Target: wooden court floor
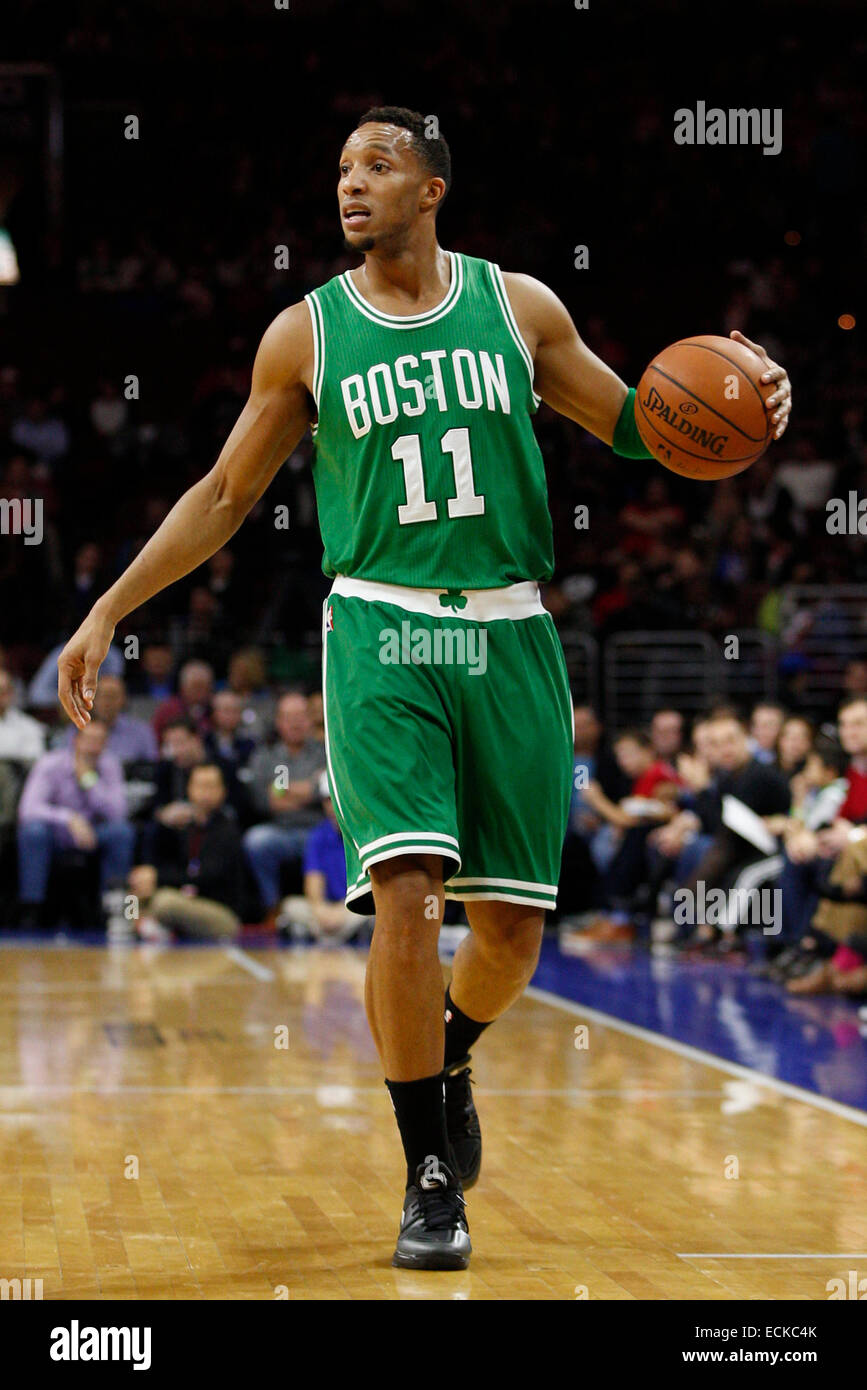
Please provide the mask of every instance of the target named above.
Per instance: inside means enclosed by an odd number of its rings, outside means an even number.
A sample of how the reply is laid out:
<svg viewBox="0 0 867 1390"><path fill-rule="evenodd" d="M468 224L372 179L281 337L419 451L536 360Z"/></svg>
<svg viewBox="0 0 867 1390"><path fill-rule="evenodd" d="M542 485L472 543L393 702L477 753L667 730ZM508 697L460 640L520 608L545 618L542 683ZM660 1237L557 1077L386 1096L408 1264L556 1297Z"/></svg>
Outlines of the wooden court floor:
<svg viewBox="0 0 867 1390"><path fill-rule="evenodd" d="M95 949L9 946L0 954L0 1279L42 1279L43 1299L605 1299L825 1299L827 1282L859 1266L849 1257L867 1251L866 1130L850 1119L656 1046L593 1017L577 1040L582 1015L527 996L477 1046L474 1076L486 1150L482 1178L467 1198L474 1257L465 1273L410 1273L390 1268L402 1200L402 1155L362 1007L363 955L353 950L246 951L122 946Z"/></svg>

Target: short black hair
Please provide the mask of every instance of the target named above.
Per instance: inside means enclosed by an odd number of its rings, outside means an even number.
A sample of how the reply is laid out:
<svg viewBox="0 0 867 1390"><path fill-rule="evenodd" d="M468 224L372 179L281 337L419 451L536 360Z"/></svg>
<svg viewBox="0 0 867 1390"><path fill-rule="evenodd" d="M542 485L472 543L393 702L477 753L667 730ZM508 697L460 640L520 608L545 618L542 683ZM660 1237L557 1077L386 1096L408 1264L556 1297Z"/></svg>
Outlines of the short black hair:
<svg viewBox="0 0 867 1390"><path fill-rule="evenodd" d="M818 758L822 764L836 773L838 777L842 777L847 770L851 759L837 740L819 733L811 750L812 755Z"/></svg>
<svg viewBox="0 0 867 1390"><path fill-rule="evenodd" d="M841 701L837 712L838 716L845 710L854 706L854 705L867 703L867 693L863 694L856 694L848 696Z"/></svg>
<svg viewBox="0 0 867 1390"><path fill-rule="evenodd" d="M447 193L451 185L451 156L447 142L440 132L438 119L434 115L427 116L405 107L383 105L368 109L359 120L358 126L368 123L391 124L412 133L412 148L422 164L430 174L444 181Z"/></svg>

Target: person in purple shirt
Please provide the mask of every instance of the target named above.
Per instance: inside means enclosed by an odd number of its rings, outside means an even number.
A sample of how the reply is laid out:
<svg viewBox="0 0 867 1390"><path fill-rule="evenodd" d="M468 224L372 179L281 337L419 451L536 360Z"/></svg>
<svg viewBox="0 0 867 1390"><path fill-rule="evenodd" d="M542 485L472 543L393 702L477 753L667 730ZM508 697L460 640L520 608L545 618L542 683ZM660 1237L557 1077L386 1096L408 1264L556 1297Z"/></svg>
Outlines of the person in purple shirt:
<svg viewBox="0 0 867 1390"><path fill-rule="evenodd" d="M124 882L132 862L136 831L126 818L126 797L121 763L106 748L108 732L105 724L94 720L75 735L73 747L53 750L40 758L28 774L18 807L18 831L20 922L25 928L40 925L52 860L59 850L74 848L99 855L103 903L111 890Z"/></svg>
<svg viewBox="0 0 867 1390"><path fill-rule="evenodd" d="M145 721L124 713L126 698L126 687L123 678L115 675L103 675L100 680L94 701L94 716L107 726L107 750L123 764L142 761L156 762L159 755L156 737L150 724ZM70 728L64 740L64 744L71 747L75 741L75 728Z"/></svg>

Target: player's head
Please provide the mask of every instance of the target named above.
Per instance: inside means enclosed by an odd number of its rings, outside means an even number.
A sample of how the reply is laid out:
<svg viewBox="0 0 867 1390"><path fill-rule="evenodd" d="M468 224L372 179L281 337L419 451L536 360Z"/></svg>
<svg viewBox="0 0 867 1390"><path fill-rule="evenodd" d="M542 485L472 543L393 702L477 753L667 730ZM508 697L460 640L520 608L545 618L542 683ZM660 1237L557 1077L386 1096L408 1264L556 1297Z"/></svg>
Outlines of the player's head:
<svg viewBox="0 0 867 1390"><path fill-rule="evenodd" d="M340 154L338 192L341 221L347 248L360 253L375 251L390 255L400 253L422 222L433 228L435 217L451 183L451 163L448 145L440 133L437 119L402 107L382 106L368 109L346 141Z"/></svg>

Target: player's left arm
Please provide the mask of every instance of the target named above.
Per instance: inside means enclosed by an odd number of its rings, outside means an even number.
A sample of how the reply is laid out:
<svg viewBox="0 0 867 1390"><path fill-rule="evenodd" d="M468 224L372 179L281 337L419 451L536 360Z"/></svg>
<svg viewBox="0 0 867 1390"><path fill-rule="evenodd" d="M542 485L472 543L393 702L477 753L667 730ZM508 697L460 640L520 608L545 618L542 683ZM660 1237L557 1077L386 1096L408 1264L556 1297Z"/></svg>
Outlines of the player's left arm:
<svg viewBox="0 0 867 1390"><path fill-rule="evenodd" d="M553 409L573 420L608 444L613 445L618 424L627 399L628 387L582 340L568 311L553 291L539 281L524 274L506 273L503 278L519 328L534 360L534 386L537 393ZM791 407L791 388L785 369L772 362L763 348L735 330L731 336L757 353L767 366L762 380L774 386L765 403L773 418L776 438L785 431Z"/></svg>

